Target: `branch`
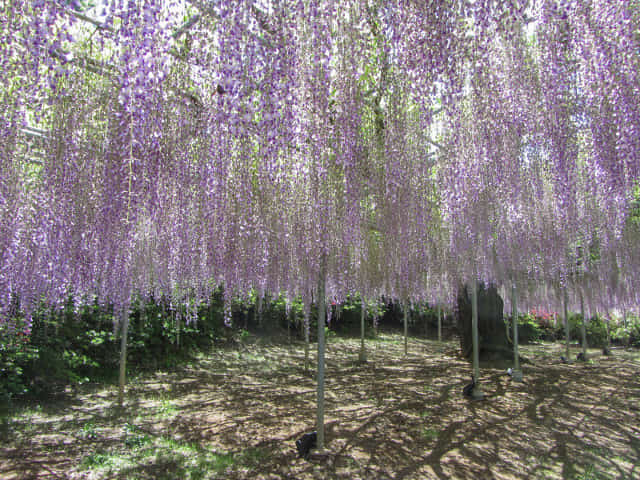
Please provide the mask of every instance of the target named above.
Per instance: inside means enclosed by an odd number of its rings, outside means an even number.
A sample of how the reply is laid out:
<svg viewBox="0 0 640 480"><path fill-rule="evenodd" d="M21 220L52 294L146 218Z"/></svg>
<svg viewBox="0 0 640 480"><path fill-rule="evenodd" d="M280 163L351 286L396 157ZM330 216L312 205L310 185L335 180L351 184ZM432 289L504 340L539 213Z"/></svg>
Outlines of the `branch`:
<svg viewBox="0 0 640 480"><path fill-rule="evenodd" d="M205 108L204 107L202 100L195 94L179 88L177 87L170 87L176 94L189 100L199 109Z"/></svg>
<svg viewBox="0 0 640 480"><path fill-rule="evenodd" d="M190 19L181 26L175 31L171 34L172 38L176 39L186 32L188 30L200 20L201 16L200 14L196 14Z"/></svg>
<svg viewBox="0 0 640 480"><path fill-rule="evenodd" d="M119 70L113 65L105 64L87 57L77 57L70 61L67 60L66 53L55 50L50 51L50 53L53 57L62 60L63 62L72 63L91 72L105 77L111 79L115 79ZM181 96L191 100L197 107L202 108L204 103L194 94L178 88L173 88L174 91ZM177 52L170 52L175 56L181 58Z"/></svg>
<svg viewBox="0 0 640 480"><path fill-rule="evenodd" d="M26 126L20 129L20 131L26 135L28 136L48 139L48 132L42 129L35 128L35 127Z"/></svg>
<svg viewBox="0 0 640 480"><path fill-rule="evenodd" d="M250 8L256 19L259 25L263 30L272 35L276 34L274 30L268 25L265 13L261 10L256 7L253 3Z"/></svg>
<svg viewBox="0 0 640 480"><path fill-rule="evenodd" d="M372 96L378 90L375 88L374 88L367 90L368 91L362 93L362 96L365 98Z"/></svg>
<svg viewBox="0 0 640 480"><path fill-rule="evenodd" d="M44 161L42 159L38 159L33 157L26 157L25 159L28 163L40 165L44 165Z"/></svg>
<svg viewBox="0 0 640 480"><path fill-rule="evenodd" d="M426 138L426 141L430 144L444 151L447 151L447 148L444 146L440 144L429 138Z"/></svg>
<svg viewBox="0 0 640 480"><path fill-rule="evenodd" d="M113 77L113 73L117 71L116 67L111 65L105 65L98 61L87 57L75 57L68 61L69 52L65 52L60 50L50 50L49 52L51 56L65 63L71 63L77 65L86 70L99 75L107 77Z"/></svg>
<svg viewBox="0 0 640 480"><path fill-rule="evenodd" d="M67 10L70 14L78 19L86 22L91 24L95 26L99 29L108 31L114 33L114 28L104 23L89 17L81 13L74 10Z"/></svg>
<svg viewBox="0 0 640 480"><path fill-rule="evenodd" d="M268 24L265 18L265 13L259 9L255 5L251 5L251 10L255 16L258 23L259 27L269 34L275 36L276 32ZM200 0L186 0L186 2L198 9L201 12L210 16L215 19L219 20L220 18L213 8L210 7ZM257 40L267 47L273 48L273 44L268 40L257 35Z"/></svg>
<svg viewBox="0 0 640 480"><path fill-rule="evenodd" d="M98 29L108 31L112 33L115 32L114 28L104 23L83 14L74 10L67 10L70 14L78 19L91 24L97 27ZM199 21L201 17L199 14L196 14L173 32L170 36L175 39L179 37L183 34Z"/></svg>
<svg viewBox="0 0 640 480"><path fill-rule="evenodd" d="M201 1L197 0L186 0L186 2L193 6L197 8L202 12L204 12L216 19L219 19L219 15L210 7Z"/></svg>

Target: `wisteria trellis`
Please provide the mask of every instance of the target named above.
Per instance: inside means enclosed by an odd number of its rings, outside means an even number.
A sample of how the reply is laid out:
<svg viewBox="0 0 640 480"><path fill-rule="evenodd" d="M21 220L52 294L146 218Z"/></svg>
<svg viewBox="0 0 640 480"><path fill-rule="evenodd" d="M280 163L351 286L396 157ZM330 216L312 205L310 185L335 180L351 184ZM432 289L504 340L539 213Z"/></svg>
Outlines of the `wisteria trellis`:
<svg viewBox="0 0 640 480"><path fill-rule="evenodd" d="M216 0L105 0L84 11L78 2L5 0L0 3L0 308L6 318L18 299L26 314L41 300L59 305L72 294L76 301L109 301L125 313L133 295L165 295L177 301L202 299L222 283L228 296L255 290L309 296L324 269L327 296L339 299L356 290L371 298L384 294L405 300L449 300L457 283L475 276L493 282L534 281L556 285L599 284L597 302L605 308L638 303L638 242L627 212L640 176L640 4L623 0L439 1L381 0L240 0L234 3ZM42 144L39 159L25 151L35 138Z"/></svg>

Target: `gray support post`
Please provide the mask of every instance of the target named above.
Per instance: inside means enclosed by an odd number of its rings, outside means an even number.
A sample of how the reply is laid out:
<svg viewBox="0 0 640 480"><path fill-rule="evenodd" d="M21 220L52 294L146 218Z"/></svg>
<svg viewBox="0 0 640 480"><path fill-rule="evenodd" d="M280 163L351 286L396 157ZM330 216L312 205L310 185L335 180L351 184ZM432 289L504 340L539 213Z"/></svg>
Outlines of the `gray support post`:
<svg viewBox="0 0 640 480"><path fill-rule="evenodd" d="M121 408L124 403L124 399L126 376L126 367L127 345L127 338L129 322L128 311L122 313L121 342L119 377L118 403Z"/></svg>
<svg viewBox="0 0 640 480"><path fill-rule="evenodd" d="M517 297L517 288L515 282L512 285L512 294L511 298L512 308L513 330L514 359L514 368L512 373L512 377L514 381L522 381L523 377L522 372L520 368L519 357L519 352L518 345L519 347L518 332L518 320Z"/></svg>
<svg viewBox="0 0 640 480"><path fill-rule="evenodd" d="M583 294L581 287L579 291L580 297L580 304L582 319L581 325L582 347L583 358L586 362L587 356L587 345L586 324L587 318L585 312Z"/></svg>
<svg viewBox="0 0 640 480"><path fill-rule="evenodd" d="M565 286L563 290L563 298L564 320L565 324L566 346L566 350L565 354L567 363L570 361L570 348L569 343L570 337L569 328L568 309L567 305L568 301L568 296L567 291Z"/></svg>
<svg viewBox="0 0 640 480"><path fill-rule="evenodd" d="M407 356L408 354L408 308L409 310L408 302L405 302L403 310L404 310L403 314L404 324L404 355Z"/></svg>
<svg viewBox="0 0 640 480"><path fill-rule="evenodd" d="M309 310L310 306L305 302L304 311L304 321L303 319L304 325L303 325L305 336L305 372L309 372L309 368L310 334L310 314Z"/></svg>
<svg viewBox="0 0 640 480"><path fill-rule="evenodd" d="M359 362L366 362L365 338L365 324L366 304L363 297L361 304L361 341L359 357Z"/></svg>
<svg viewBox="0 0 640 480"><path fill-rule="evenodd" d="M317 438L317 443L316 448L320 451L324 451L324 374L325 334L326 310L325 287L325 279L323 266L321 269L318 287L318 331L317 384L317 420L316 424Z"/></svg>

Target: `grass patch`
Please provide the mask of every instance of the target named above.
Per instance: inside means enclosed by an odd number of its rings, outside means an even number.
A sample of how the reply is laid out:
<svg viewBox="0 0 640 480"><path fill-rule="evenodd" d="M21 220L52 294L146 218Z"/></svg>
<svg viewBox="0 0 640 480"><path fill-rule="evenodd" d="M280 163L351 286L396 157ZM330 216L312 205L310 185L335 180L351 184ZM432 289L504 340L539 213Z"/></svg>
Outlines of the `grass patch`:
<svg viewBox="0 0 640 480"><path fill-rule="evenodd" d="M103 469L108 467L113 464L114 456L109 454L96 452L98 453L93 453L82 459L80 466L81 470L88 470Z"/></svg>
<svg viewBox="0 0 640 480"><path fill-rule="evenodd" d="M168 418L176 416L179 412L178 408L171 400L167 399L162 399L160 405L157 410L158 414L161 418Z"/></svg>
<svg viewBox="0 0 640 480"><path fill-rule="evenodd" d="M91 422L86 422L82 427L80 433L80 435L83 439L92 440L96 439L98 437L95 425Z"/></svg>
<svg viewBox="0 0 640 480"><path fill-rule="evenodd" d="M424 385L423 389L425 393L435 393L439 390L437 388L432 385L428 384L426 385Z"/></svg>
<svg viewBox="0 0 640 480"><path fill-rule="evenodd" d="M133 448L137 448L146 445L152 441L150 437L146 434L140 430L140 428L133 424L126 423L124 427L124 443L126 447Z"/></svg>
<svg viewBox="0 0 640 480"><path fill-rule="evenodd" d="M594 465L587 465L582 473L576 474L573 478L576 480L603 480L613 478L607 475L604 475L597 471Z"/></svg>
<svg viewBox="0 0 640 480"><path fill-rule="evenodd" d="M151 436L140 431L139 427L127 423L124 428L125 432L124 446L109 452L97 451L83 458L78 469L92 473L97 478L133 478L142 480L151 479L165 480L178 478L188 480L196 480L214 478L239 469L255 470L266 457L266 451L256 448L249 448L240 452L223 452L207 449L196 443L180 441L168 436Z"/></svg>
<svg viewBox="0 0 640 480"><path fill-rule="evenodd" d="M434 429L424 429L422 432L422 438L427 441L429 441L437 439L439 435L438 431Z"/></svg>

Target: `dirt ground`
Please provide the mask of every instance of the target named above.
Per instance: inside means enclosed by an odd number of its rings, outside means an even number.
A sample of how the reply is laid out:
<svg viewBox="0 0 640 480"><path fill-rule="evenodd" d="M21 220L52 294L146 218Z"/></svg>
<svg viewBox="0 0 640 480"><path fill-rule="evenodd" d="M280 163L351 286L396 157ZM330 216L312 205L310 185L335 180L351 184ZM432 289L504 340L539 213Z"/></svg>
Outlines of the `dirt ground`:
<svg viewBox="0 0 640 480"><path fill-rule="evenodd" d="M481 366L481 384L487 398L477 401L466 400L460 393L470 378L470 364L456 356L457 344L414 339L409 340L409 356L404 356L401 336L385 335L368 343L368 363L357 364L358 340L331 338L326 349L326 457L298 459L294 440L314 429L316 396L314 376L304 373L302 344L264 344L257 340L239 349L220 349L178 370L142 376L131 381L125 410L116 409L116 386L85 385L56 402L16 410L0 423L0 479L156 479L160 478L299 479L640 479L640 352L615 348L610 358L593 349L587 363L562 364L559 359L564 350L561 344L522 346L521 353L532 362L523 365L524 383L515 383L505 372L506 366Z"/></svg>

